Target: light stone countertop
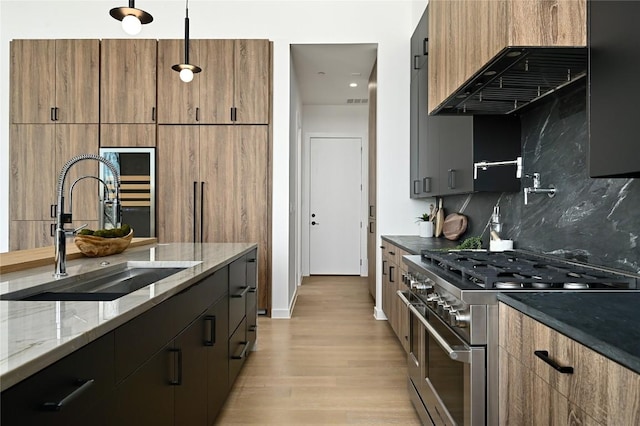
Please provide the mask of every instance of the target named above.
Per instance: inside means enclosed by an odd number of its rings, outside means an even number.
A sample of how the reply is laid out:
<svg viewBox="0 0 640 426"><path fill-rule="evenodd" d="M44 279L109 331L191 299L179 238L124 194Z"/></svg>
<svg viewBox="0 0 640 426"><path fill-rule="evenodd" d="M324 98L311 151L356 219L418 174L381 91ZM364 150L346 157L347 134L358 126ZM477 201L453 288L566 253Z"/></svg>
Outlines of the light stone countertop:
<svg viewBox="0 0 640 426"><path fill-rule="evenodd" d="M255 243L173 243L169 244L157 244L131 248L120 254L101 258L84 258L67 262L67 271L70 276L97 270L104 267L99 264L106 260L112 265L129 261L163 261L202 262L191 267L113 301L0 301L0 391L6 389L98 338L176 294L257 247ZM52 280L53 267L49 266L36 268L0 275L0 295L38 285Z"/></svg>

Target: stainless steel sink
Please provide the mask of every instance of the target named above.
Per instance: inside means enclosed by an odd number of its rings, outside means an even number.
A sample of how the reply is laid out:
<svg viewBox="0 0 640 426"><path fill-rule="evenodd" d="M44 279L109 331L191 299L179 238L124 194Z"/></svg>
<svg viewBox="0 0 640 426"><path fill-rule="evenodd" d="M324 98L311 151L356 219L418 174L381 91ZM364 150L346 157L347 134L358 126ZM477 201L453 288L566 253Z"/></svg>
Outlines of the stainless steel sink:
<svg viewBox="0 0 640 426"><path fill-rule="evenodd" d="M162 262L129 262L111 266L98 270L51 281L26 289L0 295L0 300L49 301L110 301L121 297L196 265L202 262Z"/></svg>

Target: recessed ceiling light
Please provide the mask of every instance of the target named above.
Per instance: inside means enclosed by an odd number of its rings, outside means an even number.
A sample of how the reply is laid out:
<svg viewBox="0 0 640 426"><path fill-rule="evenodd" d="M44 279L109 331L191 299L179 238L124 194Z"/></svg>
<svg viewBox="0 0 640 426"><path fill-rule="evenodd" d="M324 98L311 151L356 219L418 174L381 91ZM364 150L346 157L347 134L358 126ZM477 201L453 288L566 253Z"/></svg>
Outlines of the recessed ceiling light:
<svg viewBox="0 0 640 426"><path fill-rule="evenodd" d="M354 83L350 83L349 86L353 88L357 87L358 85L357 83L353 82Z"/></svg>

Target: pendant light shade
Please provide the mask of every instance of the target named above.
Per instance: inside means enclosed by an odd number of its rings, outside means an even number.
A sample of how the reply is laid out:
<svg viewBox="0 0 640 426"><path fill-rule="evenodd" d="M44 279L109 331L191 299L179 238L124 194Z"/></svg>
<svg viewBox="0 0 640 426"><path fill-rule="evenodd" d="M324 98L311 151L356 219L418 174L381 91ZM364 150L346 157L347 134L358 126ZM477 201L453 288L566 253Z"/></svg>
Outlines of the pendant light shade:
<svg viewBox="0 0 640 426"><path fill-rule="evenodd" d="M140 9L135 8L135 0L129 0L129 7L124 7L114 8L110 10L110 14L113 18L122 22L123 29L127 34L134 35L139 33L143 24L147 24L153 21L153 17L148 13Z"/></svg>
<svg viewBox="0 0 640 426"><path fill-rule="evenodd" d="M179 72L180 79L184 82L188 83L193 80L193 75L202 71L200 67L193 65L189 64L189 29L188 6L188 0L187 0L186 4L185 31L184 56L184 62L180 64L173 65L172 68L175 71Z"/></svg>

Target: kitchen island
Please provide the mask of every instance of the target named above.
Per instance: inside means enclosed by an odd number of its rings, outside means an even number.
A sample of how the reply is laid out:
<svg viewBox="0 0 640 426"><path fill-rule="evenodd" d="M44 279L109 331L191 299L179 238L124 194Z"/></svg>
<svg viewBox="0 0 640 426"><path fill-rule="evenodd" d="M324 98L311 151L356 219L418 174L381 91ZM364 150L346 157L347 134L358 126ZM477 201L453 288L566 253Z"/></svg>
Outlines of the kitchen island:
<svg viewBox="0 0 640 426"><path fill-rule="evenodd" d="M105 424L122 424L126 419L118 417L118 409L126 416L125 403L146 387L137 377L138 369L144 369L150 359L162 355L160 372L165 373L169 362L175 363L176 378L166 381L172 399L183 379L183 351L185 359L185 375L189 374L188 367L201 359L205 361L207 354L189 359L189 346L185 343L190 330L201 351L215 346L224 348L223 356L215 362L224 366L222 382L219 372L216 379L221 385L222 403L250 348L247 342L252 334L255 341L255 305L257 245L252 243L213 243L207 244L175 243L153 245L131 248L120 254L101 258L82 258L68 262L67 269L70 276L91 272L104 267L103 261L113 265L125 262L177 263L190 266L175 274L112 301L0 301L0 383L3 394L3 425L5 420L6 396L43 374L83 353L93 352L101 357L100 364L94 366L102 375L102 370L108 371L106 380L95 379L93 399L112 401L111 410L116 414ZM0 295L23 290L52 280L52 265L2 275ZM205 362L196 373L204 378L211 364ZM174 417L165 412L159 415ZM150 420L139 418L135 422ZM96 351L97 346L105 349Z"/></svg>

